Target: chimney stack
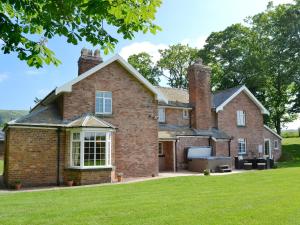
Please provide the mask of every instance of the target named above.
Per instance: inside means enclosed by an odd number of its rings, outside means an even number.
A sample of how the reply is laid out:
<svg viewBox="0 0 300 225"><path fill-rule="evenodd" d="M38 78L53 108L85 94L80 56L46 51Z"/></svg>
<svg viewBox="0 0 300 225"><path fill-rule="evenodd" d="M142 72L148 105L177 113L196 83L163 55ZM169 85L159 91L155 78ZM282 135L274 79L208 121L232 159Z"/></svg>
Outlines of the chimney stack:
<svg viewBox="0 0 300 225"><path fill-rule="evenodd" d="M209 130L211 127L211 90L210 81L211 71L210 67L206 66L202 64L202 59L199 58L195 63L188 68L189 93L189 102L193 107L191 118L191 124L193 128L201 130Z"/></svg>
<svg viewBox="0 0 300 225"><path fill-rule="evenodd" d="M81 52L81 56L79 57L78 64L78 76L92 68L99 64L103 62L103 60L100 55L100 51L98 49L93 52L92 50L84 48L82 48Z"/></svg>

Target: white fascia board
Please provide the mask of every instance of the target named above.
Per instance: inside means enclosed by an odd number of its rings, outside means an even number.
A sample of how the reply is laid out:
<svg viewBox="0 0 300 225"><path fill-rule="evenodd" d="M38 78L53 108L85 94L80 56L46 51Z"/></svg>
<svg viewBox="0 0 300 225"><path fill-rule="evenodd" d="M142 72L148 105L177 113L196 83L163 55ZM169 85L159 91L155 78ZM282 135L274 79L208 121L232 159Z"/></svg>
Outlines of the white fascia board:
<svg viewBox="0 0 300 225"><path fill-rule="evenodd" d="M143 84L156 95L157 100L163 101L168 104L168 101L162 93L160 92L146 79L135 69L125 60L119 55L117 54L108 60L94 67L67 83L57 88L56 89L55 94L57 95L63 92L71 92L72 90L72 86L78 82L93 74L99 70L105 67L115 61L117 61L130 73Z"/></svg>
<svg viewBox="0 0 300 225"><path fill-rule="evenodd" d="M222 110L227 104L239 94L243 91L247 94L247 95L260 109L262 114L266 114L269 115L269 112L262 104L250 91L244 84L240 89L239 89L231 96L224 102L221 105L216 108L216 112L218 112Z"/></svg>
<svg viewBox="0 0 300 225"><path fill-rule="evenodd" d="M266 125L264 125L264 128L268 130L270 132L276 136L281 140L283 139L281 136L276 133L276 132Z"/></svg>

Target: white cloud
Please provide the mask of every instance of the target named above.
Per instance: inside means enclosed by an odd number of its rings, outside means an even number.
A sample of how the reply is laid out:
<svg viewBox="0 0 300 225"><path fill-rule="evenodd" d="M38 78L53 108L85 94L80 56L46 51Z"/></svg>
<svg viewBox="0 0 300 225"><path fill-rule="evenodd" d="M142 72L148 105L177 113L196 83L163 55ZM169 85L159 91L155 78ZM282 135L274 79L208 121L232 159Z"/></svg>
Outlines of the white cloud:
<svg viewBox="0 0 300 225"><path fill-rule="evenodd" d="M0 73L0 82L1 82L7 79L8 78L8 74L6 73Z"/></svg>
<svg viewBox="0 0 300 225"><path fill-rule="evenodd" d="M31 76L42 74L43 74L47 71L44 69L31 69L33 70L28 70L24 73Z"/></svg>
<svg viewBox="0 0 300 225"><path fill-rule="evenodd" d="M122 48L120 52L120 54L123 58L127 60L129 56L133 54L137 54L142 52L146 52L152 56L153 61L158 61L160 57L160 55L158 51L160 49L164 49L168 47L166 44L155 44L148 42L136 42L134 43L129 45Z"/></svg>
<svg viewBox="0 0 300 225"><path fill-rule="evenodd" d="M294 0L273 0L274 5L285 4L290 3L294 3Z"/></svg>
<svg viewBox="0 0 300 225"><path fill-rule="evenodd" d="M168 48L168 44L160 43L162 44L156 44L146 41L144 42L136 42L124 47L120 50L120 54L123 58L127 60L129 56L133 54L137 54L142 52L146 52L151 55L154 62L156 62L160 59L160 55L158 51L160 49L164 49ZM187 38L183 39L180 43L183 44L187 44L192 47L202 48L204 45L207 37L203 36L200 36L196 38Z"/></svg>
<svg viewBox="0 0 300 225"><path fill-rule="evenodd" d="M187 44L192 47L195 47L200 49L204 46L206 42L205 42L207 38L206 36L200 36L196 38L186 38L181 41L181 44Z"/></svg>

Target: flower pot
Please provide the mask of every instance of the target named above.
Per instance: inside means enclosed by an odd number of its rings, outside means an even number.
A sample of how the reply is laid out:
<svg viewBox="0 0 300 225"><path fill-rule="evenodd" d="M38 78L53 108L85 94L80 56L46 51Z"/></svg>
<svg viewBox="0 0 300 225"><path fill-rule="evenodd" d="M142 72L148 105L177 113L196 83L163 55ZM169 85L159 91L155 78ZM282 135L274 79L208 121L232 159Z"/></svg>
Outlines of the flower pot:
<svg viewBox="0 0 300 225"><path fill-rule="evenodd" d="M17 183L16 185L15 183L15 188L16 190L20 190L22 186L22 184L21 183Z"/></svg>
<svg viewBox="0 0 300 225"><path fill-rule="evenodd" d="M118 182L122 182L123 180L123 175L117 175L117 180Z"/></svg>
<svg viewBox="0 0 300 225"><path fill-rule="evenodd" d="M74 181L73 180L69 180L68 179L67 184L69 187L73 186Z"/></svg>

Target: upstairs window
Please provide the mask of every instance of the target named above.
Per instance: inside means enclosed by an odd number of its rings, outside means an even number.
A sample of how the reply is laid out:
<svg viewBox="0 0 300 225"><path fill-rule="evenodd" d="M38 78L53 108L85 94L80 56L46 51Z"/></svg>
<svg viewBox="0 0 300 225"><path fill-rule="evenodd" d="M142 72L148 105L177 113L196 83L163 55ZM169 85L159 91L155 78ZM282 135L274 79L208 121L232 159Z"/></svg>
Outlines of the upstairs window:
<svg viewBox="0 0 300 225"><path fill-rule="evenodd" d="M189 117L189 113L188 109L183 109L183 119L188 119Z"/></svg>
<svg viewBox="0 0 300 225"><path fill-rule="evenodd" d="M95 110L96 114L112 114L112 92L97 91L96 94L96 99Z"/></svg>
<svg viewBox="0 0 300 225"><path fill-rule="evenodd" d="M246 139L242 138L239 138L238 141L238 154L245 154L246 152Z"/></svg>
<svg viewBox="0 0 300 225"><path fill-rule="evenodd" d="M245 126L246 120L245 116L246 118L245 111L237 111L237 126Z"/></svg>
<svg viewBox="0 0 300 225"><path fill-rule="evenodd" d="M158 108L158 122L164 123L165 121L165 108Z"/></svg>

